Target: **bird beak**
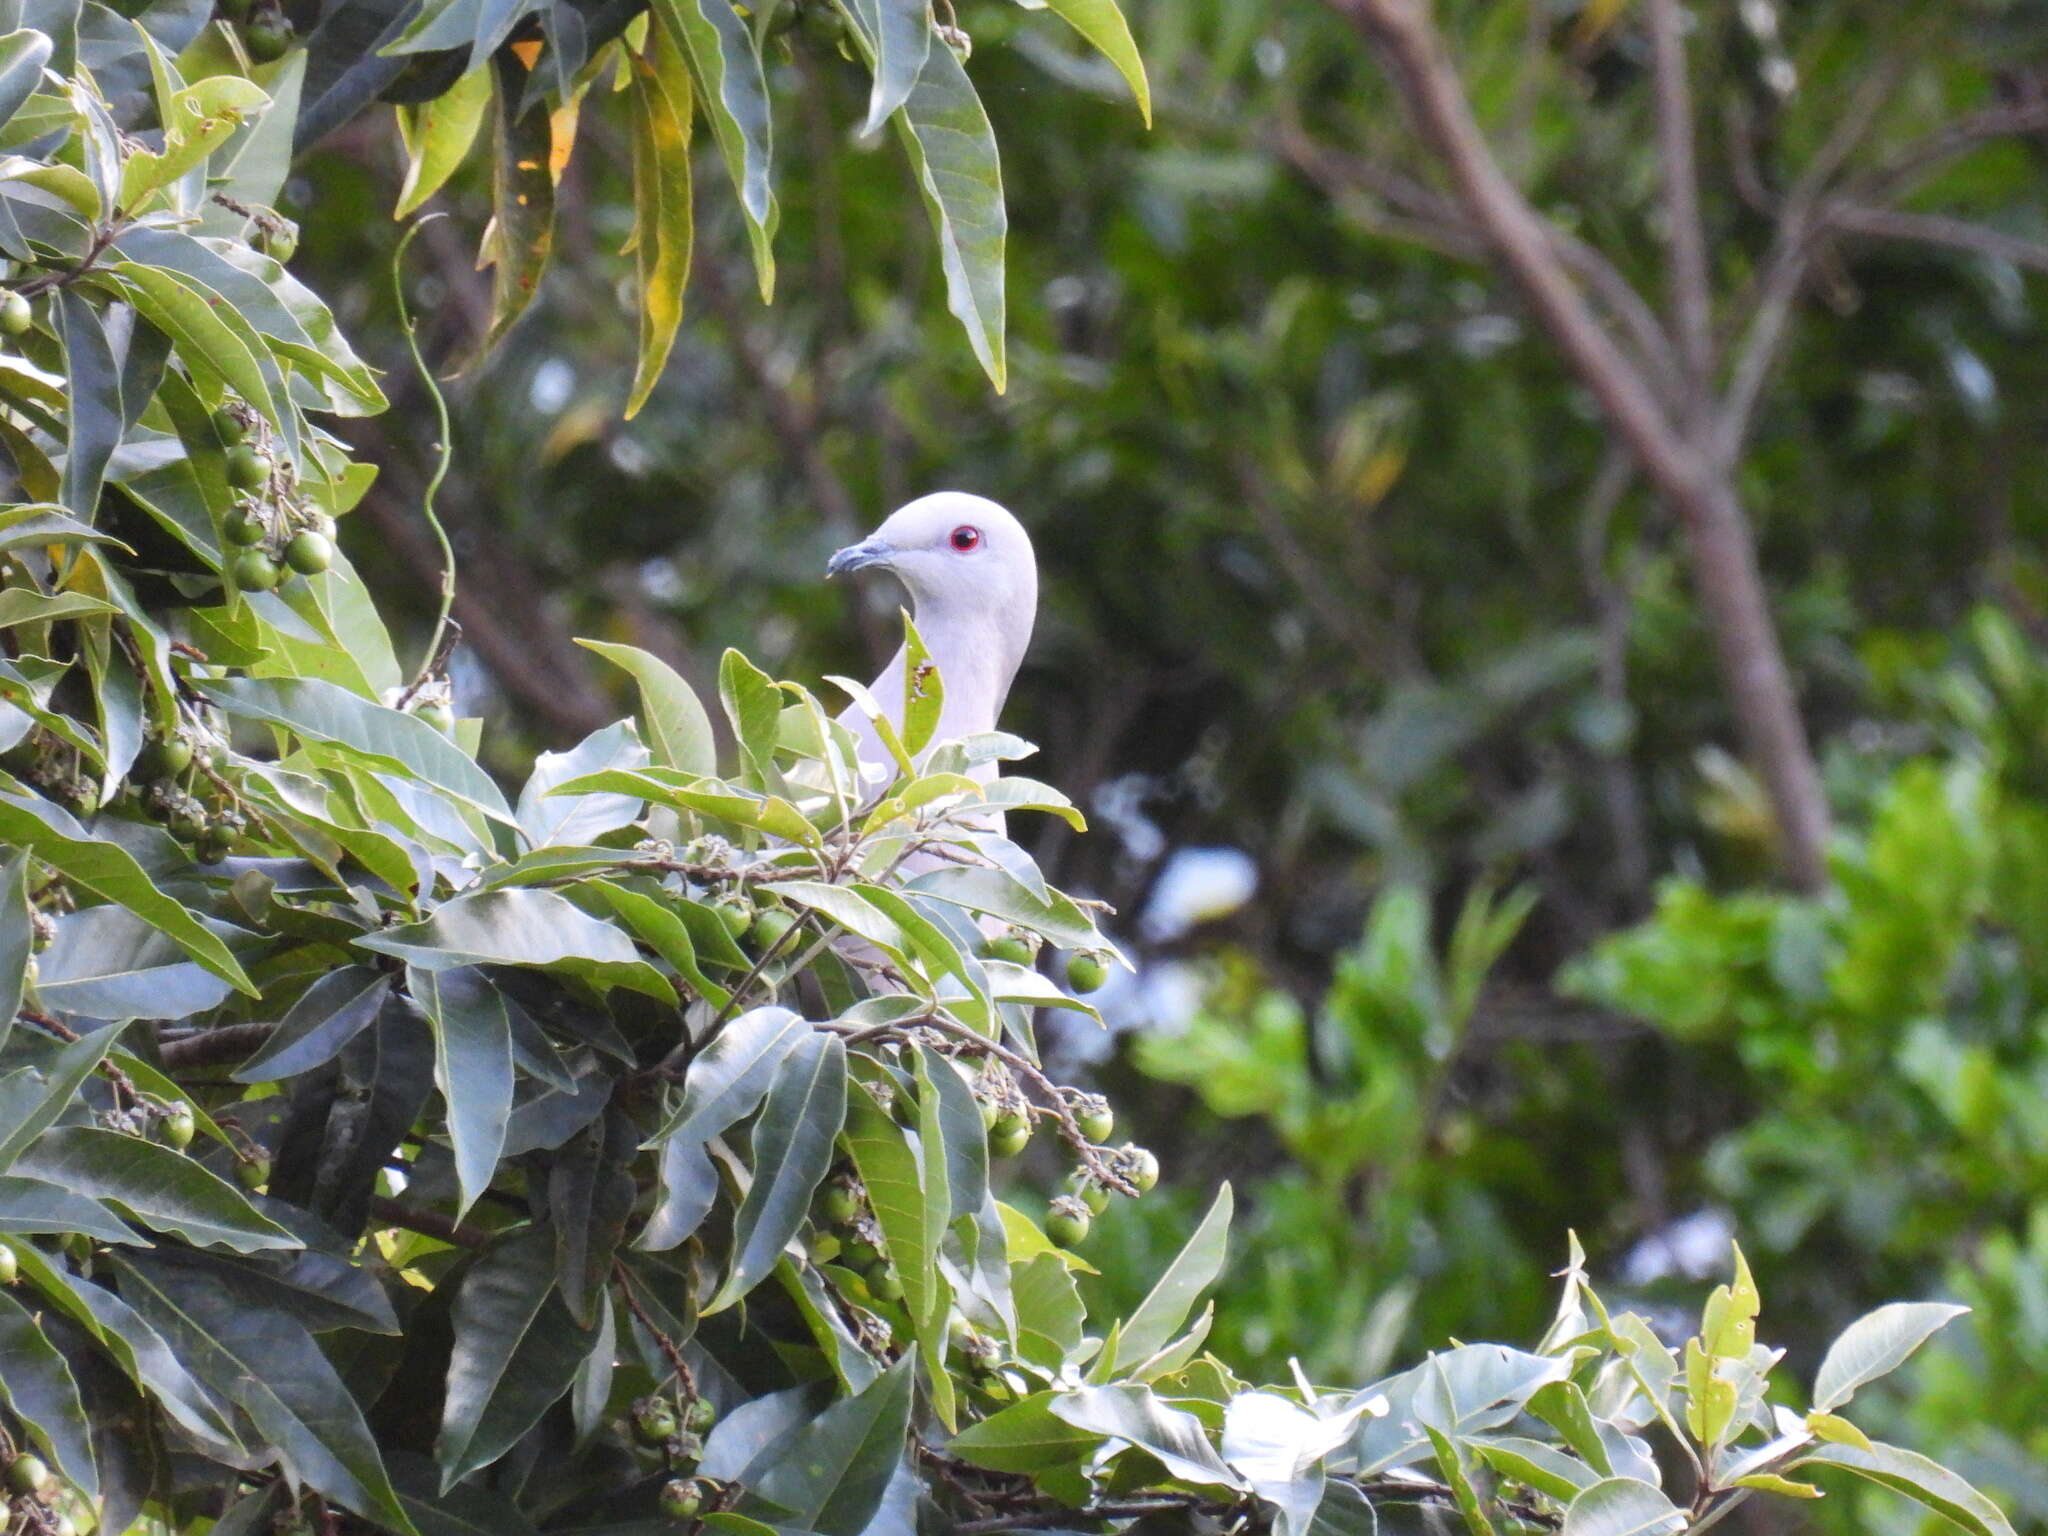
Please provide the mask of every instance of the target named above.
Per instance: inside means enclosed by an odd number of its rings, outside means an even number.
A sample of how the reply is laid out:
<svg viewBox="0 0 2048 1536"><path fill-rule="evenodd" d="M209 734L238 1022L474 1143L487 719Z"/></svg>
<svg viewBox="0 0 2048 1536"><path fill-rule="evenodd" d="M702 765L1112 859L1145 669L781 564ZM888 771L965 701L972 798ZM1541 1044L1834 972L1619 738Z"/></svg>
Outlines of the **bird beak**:
<svg viewBox="0 0 2048 1536"><path fill-rule="evenodd" d="M877 566L891 565L895 551L893 547L878 537L872 536L858 543L843 548L832 554L825 571L828 577L835 577Z"/></svg>

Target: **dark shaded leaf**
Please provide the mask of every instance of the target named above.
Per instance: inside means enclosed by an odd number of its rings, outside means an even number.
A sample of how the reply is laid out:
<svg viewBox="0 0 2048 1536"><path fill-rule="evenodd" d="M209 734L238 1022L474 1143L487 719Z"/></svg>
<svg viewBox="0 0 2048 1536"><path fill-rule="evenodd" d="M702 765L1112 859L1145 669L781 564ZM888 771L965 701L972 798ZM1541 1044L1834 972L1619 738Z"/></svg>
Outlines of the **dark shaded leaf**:
<svg viewBox="0 0 2048 1536"><path fill-rule="evenodd" d="M329 1061L376 1019L390 984L387 976L366 966L348 966L325 974L303 993L262 1046L231 1075L239 1082L264 1082L297 1075Z"/></svg>
<svg viewBox="0 0 2048 1536"><path fill-rule="evenodd" d="M489 1186L501 1157L512 1105L513 1067L511 1028L505 1001L477 968L462 966L438 972L408 967L407 988L426 1016L436 1047L435 1079L446 1105L446 1122L460 1188L456 1214L458 1220Z"/></svg>
<svg viewBox="0 0 2048 1536"><path fill-rule="evenodd" d="M107 465L121 438L125 419L120 387L120 369L98 311L76 290L65 288L54 294L51 311L65 353L67 439L60 500L83 522L93 523Z"/></svg>
<svg viewBox="0 0 2048 1536"><path fill-rule="evenodd" d="M753 1486L757 1494L794 1517L792 1522L827 1536L861 1536L879 1504L905 1449L913 1391L914 1348L860 1393L837 1402L789 1438L773 1464L760 1473Z"/></svg>
<svg viewBox="0 0 2048 1536"><path fill-rule="evenodd" d="M43 1179L90 1198L115 1202L148 1227L176 1234L197 1245L216 1244L241 1252L298 1247L297 1239L255 1209L241 1191L177 1150L140 1138L85 1125L48 1130L16 1160L15 1169L24 1176Z"/></svg>
<svg viewBox="0 0 2048 1536"><path fill-rule="evenodd" d="M813 1193L831 1167L834 1145L848 1111L845 1048L837 1037L809 1031L781 1063L753 1131L751 1141L753 1181L735 1218L732 1265L716 1296L703 1308L707 1316L733 1304L772 1272L783 1250L806 1218Z"/></svg>
<svg viewBox="0 0 2048 1536"><path fill-rule="evenodd" d="M89 1426L72 1371L28 1311L7 1292L0 1291L0 1372L0 1397L60 1473L89 1497L99 1492L98 1468L91 1447Z"/></svg>

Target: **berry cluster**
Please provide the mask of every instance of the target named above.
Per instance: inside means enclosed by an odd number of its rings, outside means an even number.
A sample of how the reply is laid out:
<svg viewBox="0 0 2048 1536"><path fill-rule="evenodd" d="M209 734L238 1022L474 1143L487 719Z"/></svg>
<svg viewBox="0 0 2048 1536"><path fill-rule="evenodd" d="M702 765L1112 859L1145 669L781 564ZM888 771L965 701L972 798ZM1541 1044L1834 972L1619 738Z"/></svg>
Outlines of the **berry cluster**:
<svg viewBox="0 0 2048 1536"><path fill-rule="evenodd" d="M226 452L225 473L230 487L241 494L235 509L225 519L222 532L228 544L240 549L230 568L235 587L244 591L267 592L277 587L290 572L311 576L328 570L334 558L333 519L300 498L291 464L277 458L268 426L256 411L237 401L229 401L214 413L213 426Z"/></svg>

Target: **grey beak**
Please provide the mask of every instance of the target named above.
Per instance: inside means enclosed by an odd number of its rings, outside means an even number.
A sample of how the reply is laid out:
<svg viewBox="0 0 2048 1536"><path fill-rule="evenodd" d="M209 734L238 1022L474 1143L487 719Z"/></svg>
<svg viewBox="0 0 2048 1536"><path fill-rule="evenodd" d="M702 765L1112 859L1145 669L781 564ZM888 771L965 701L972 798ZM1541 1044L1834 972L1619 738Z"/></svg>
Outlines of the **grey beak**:
<svg viewBox="0 0 2048 1536"><path fill-rule="evenodd" d="M828 579L873 567L890 565L895 551L889 544L877 537L872 537L839 550L832 555L826 568Z"/></svg>

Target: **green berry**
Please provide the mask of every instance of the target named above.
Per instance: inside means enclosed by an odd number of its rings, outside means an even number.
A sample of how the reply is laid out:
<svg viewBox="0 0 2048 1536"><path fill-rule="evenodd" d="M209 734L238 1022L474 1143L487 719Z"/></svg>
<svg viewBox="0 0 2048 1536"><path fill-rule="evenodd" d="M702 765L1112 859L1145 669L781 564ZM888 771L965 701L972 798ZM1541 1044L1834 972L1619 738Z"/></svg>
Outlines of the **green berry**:
<svg viewBox="0 0 2048 1536"><path fill-rule="evenodd" d="M19 292L9 292L4 300L0 300L0 330L11 336L24 335L33 325L33 311L29 300Z"/></svg>
<svg viewBox="0 0 2048 1536"><path fill-rule="evenodd" d="M684 1417L685 1428L693 1434L700 1435L707 1433L717 1423L719 1415L715 1404L705 1397L692 1398L687 1406Z"/></svg>
<svg viewBox="0 0 2048 1536"><path fill-rule="evenodd" d="M264 230L264 252L280 263L289 262L296 253L299 242L299 235L296 226Z"/></svg>
<svg viewBox="0 0 2048 1536"><path fill-rule="evenodd" d="M13 1248L0 1244L0 1286L10 1286L14 1284L18 1275L18 1260Z"/></svg>
<svg viewBox="0 0 2048 1536"><path fill-rule="evenodd" d="M253 17L244 31L243 40L250 57L256 64L274 62L288 50L294 37L294 30L289 20L276 10L267 9Z"/></svg>
<svg viewBox="0 0 2048 1536"><path fill-rule="evenodd" d="M869 1268L865 1276L870 1293L880 1300L887 1302L901 1302L906 1294L901 1276L893 1264L884 1260Z"/></svg>
<svg viewBox="0 0 2048 1536"><path fill-rule="evenodd" d="M880 1261L880 1250L874 1242L859 1232L852 1232L841 1239L840 1260L846 1267L864 1271Z"/></svg>
<svg viewBox="0 0 2048 1536"><path fill-rule="evenodd" d="M233 569L234 580L237 587L246 591L266 592L275 588L282 579L283 569L259 548L246 551L236 559Z"/></svg>
<svg viewBox="0 0 2048 1536"><path fill-rule="evenodd" d="M665 1402L653 1402L644 1406L635 1413L632 1420L633 1435L641 1444L652 1447L662 1445L678 1432L679 1424L674 1412Z"/></svg>
<svg viewBox="0 0 2048 1536"><path fill-rule="evenodd" d="M267 527L262 519L245 509L238 508L228 514L223 523L223 533L228 542L237 546L250 547L261 544L267 536Z"/></svg>
<svg viewBox="0 0 2048 1536"><path fill-rule="evenodd" d="M235 447L227 453L225 467L228 481L236 490L255 491L268 484L271 472L270 462L252 448L244 444Z"/></svg>
<svg viewBox="0 0 2048 1536"><path fill-rule="evenodd" d="M334 551L331 541L317 532L306 530L295 535L286 546L284 553L285 560L293 570L303 575L313 575L326 571L332 563Z"/></svg>
<svg viewBox="0 0 2048 1536"><path fill-rule="evenodd" d="M414 716L445 735L452 734L455 722L451 708L447 703L439 700L430 700L416 706L412 712Z"/></svg>
<svg viewBox="0 0 2048 1536"><path fill-rule="evenodd" d="M172 778L184 773L194 760L194 750L190 742L179 736L171 736L147 743L138 757L134 770L134 776L150 780Z"/></svg>
<svg viewBox="0 0 2048 1536"><path fill-rule="evenodd" d="M714 905L714 909L726 927L731 937L736 940L745 936L755 922L755 914L745 898L736 895L720 898Z"/></svg>
<svg viewBox="0 0 2048 1536"><path fill-rule="evenodd" d="M1117 1166L1127 1179L1142 1193L1148 1192L1156 1186L1160 1175L1160 1169L1156 1157L1147 1149L1128 1144L1118 1152Z"/></svg>
<svg viewBox="0 0 2048 1536"><path fill-rule="evenodd" d="M1078 1127L1089 1141L1099 1144L1106 1141L1113 1131L1115 1122L1113 1112L1105 1101L1091 1095L1076 1107L1075 1116Z"/></svg>
<svg viewBox="0 0 2048 1536"><path fill-rule="evenodd" d="M984 940L978 947L977 952L982 958L1003 961L1020 965L1030 965L1034 957L1030 943L1013 933L1005 936Z"/></svg>
<svg viewBox="0 0 2048 1536"><path fill-rule="evenodd" d="M1109 970L1107 962L1100 954L1090 951L1082 951L1069 955L1066 966L1066 977L1069 990L1079 994L1092 993L1100 989L1107 981Z"/></svg>
<svg viewBox="0 0 2048 1536"><path fill-rule="evenodd" d="M823 1221L834 1224L843 1224L851 1221L859 1214L860 1202L852 1189L845 1184L836 1181L826 1185L819 1197L818 1212Z"/></svg>
<svg viewBox="0 0 2048 1536"><path fill-rule="evenodd" d="M272 1172L270 1159L266 1156L258 1156L238 1161L236 1171L238 1181L246 1188L252 1191L259 1190L267 1184Z"/></svg>
<svg viewBox="0 0 2048 1536"><path fill-rule="evenodd" d="M1029 1117L1022 1111L1011 1109L1000 1113L989 1133L989 1149L997 1157L1010 1157L1017 1155L1030 1141L1032 1130Z"/></svg>
<svg viewBox="0 0 2048 1536"><path fill-rule="evenodd" d="M1002 1112L1001 1103L994 1097L977 1095L977 1106L984 1130L992 1130Z"/></svg>
<svg viewBox="0 0 2048 1536"><path fill-rule="evenodd" d="M182 1151L190 1145L194 1137L196 1126L195 1119L189 1108L181 1105L173 1108L160 1124L163 1141L173 1149Z"/></svg>
<svg viewBox="0 0 2048 1536"><path fill-rule="evenodd" d="M230 837L217 827L209 826L200 836L194 850L198 861L207 864L219 864L228 857L232 846Z"/></svg>
<svg viewBox="0 0 2048 1536"><path fill-rule="evenodd" d="M1071 1196L1062 1196L1052 1201L1045 1225L1045 1232L1052 1242L1063 1248L1073 1248L1087 1237L1091 1224L1091 1214L1080 1200Z"/></svg>
<svg viewBox="0 0 2048 1536"><path fill-rule="evenodd" d="M1072 1196L1080 1201L1092 1215L1101 1215L1108 1206L1110 1192L1084 1169L1076 1169L1068 1181Z"/></svg>
<svg viewBox="0 0 2048 1536"><path fill-rule="evenodd" d="M201 808L193 801L178 808L168 824L173 835L184 841L195 842L206 834L209 826Z"/></svg>
<svg viewBox="0 0 2048 1536"><path fill-rule="evenodd" d="M8 1489L16 1495L29 1496L40 1495L49 1489L52 1483L51 1471L40 1458L32 1454L23 1453L15 1456L7 1465L5 1476Z"/></svg>
<svg viewBox="0 0 2048 1536"><path fill-rule="evenodd" d="M756 914L751 931L757 950L765 952L779 944L798 921L794 914L781 907L765 907Z"/></svg>
<svg viewBox="0 0 2048 1536"><path fill-rule="evenodd" d="M696 1479L675 1479L668 1482L661 1491L659 1503L662 1514L666 1517L678 1521L692 1519L704 1508L705 1499L703 1483Z"/></svg>
<svg viewBox="0 0 2048 1536"><path fill-rule="evenodd" d="M813 1264L821 1265L833 1262L838 1259L842 1251L842 1240L838 1234L830 1231L825 1231L813 1237L810 1247L810 1257Z"/></svg>
<svg viewBox="0 0 2048 1536"><path fill-rule="evenodd" d="M224 445L232 447L242 442L246 434L246 427L241 417L231 410L224 406L212 412L211 420L217 437Z"/></svg>

